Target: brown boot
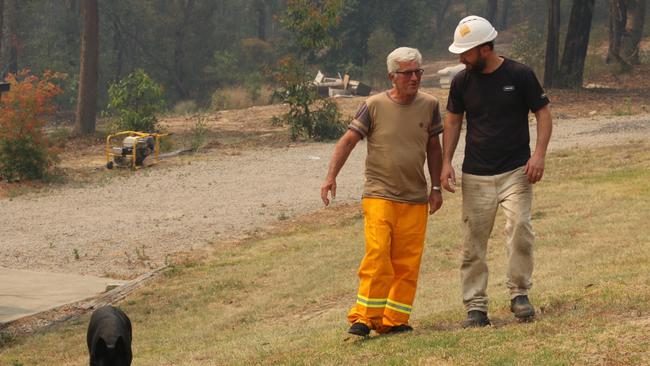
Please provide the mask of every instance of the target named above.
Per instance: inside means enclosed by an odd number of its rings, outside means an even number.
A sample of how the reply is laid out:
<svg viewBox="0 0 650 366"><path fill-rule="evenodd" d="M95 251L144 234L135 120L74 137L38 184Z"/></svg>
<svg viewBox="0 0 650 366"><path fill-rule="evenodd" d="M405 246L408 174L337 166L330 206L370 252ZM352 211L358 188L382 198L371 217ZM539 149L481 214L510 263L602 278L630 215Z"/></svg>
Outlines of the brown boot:
<svg viewBox="0 0 650 366"><path fill-rule="evenodd" d="M535 312L534 308L530 303L527 295L519 295L511 300L511 310L516 318L521 319L529 319L535 316Z"/></svg>
<svg viewBox="0 0 650 366"><path fill-rule="evenodd" d="M486 312L476 310L472 310L468 312L467 320L462 323L463 328L485 327L491 325L491 323L488 317Z"/></svg>

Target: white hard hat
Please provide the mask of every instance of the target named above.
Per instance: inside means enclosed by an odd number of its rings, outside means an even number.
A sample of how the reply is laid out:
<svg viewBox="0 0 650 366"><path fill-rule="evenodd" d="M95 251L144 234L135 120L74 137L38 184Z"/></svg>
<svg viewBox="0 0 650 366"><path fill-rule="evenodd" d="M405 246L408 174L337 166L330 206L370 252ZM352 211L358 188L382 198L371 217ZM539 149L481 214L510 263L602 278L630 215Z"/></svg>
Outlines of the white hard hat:
<svg viewBox="0 0 650 366"><path fill-rule="evenodd" d="M454 41L448 48L451 53L460 54L474 47L493 40L497 37L497 32L490 22L481 17L472 15L464 18L460 21L454 32Z"/></svg>

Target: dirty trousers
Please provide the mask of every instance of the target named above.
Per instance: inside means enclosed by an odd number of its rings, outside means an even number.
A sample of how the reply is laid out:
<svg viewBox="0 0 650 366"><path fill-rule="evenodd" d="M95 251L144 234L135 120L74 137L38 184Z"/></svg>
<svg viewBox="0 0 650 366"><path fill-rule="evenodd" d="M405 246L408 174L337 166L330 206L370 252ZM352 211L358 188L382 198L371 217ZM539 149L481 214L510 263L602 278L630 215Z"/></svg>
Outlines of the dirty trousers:
<svg viewBox="0 0 650 366"><path fill-rule="evenodd" d="M462 215L464 238L461 270L462 296L467 311L476 310L488 312L488 297L486 291L488 280L488 268L486 260L487 244L494 224L497 208L501 206L506 217L505 231L508 251L507 285L511 298L521 295L526 295L532 284L534 235L531 223L532 188L524 172L525 166L512 171L492 176L480 176L462 173Z"/></svg>
<svg viewBox="0 0 650 366"><path fill-rule="evenodd" d="M375 198L364 198L362 202L365 230L365 255L361 263L358 273L360 281L356 305L349 311L348 319L351 323L362 322L380 333L389 327L408 323L415 295L428 217L428 204L409 204Z"/></svg>

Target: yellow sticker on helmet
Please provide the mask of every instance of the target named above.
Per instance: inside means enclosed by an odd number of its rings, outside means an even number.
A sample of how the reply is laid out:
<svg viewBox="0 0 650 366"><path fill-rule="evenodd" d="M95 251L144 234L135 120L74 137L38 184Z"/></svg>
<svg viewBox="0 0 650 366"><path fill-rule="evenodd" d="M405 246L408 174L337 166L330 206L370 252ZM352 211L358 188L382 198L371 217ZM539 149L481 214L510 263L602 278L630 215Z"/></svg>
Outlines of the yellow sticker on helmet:
<svg viewBox="0 0 650 366"><path fill-rule="evenodd" d="M471 31L471 29L465 23L459 30L461 37L463 37L470 33Z"/></svg>

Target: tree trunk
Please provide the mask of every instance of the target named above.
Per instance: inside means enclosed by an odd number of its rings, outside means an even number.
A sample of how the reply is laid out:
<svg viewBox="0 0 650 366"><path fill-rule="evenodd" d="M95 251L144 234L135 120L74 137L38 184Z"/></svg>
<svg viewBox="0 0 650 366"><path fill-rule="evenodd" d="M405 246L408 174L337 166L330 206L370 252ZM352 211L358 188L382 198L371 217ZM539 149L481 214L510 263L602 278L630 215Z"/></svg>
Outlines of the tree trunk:
<svg viewBox="0 0 650 366"><path fill-rule="evenodd" d="M2 45L3 45L4 37L4 0L0 0L0 81L4 81L4 57Z"/></svg>
<svg viewBox="0 0 650 366"><path fill-rule="evenodd" d="M639 49L640 43L643 33L646 9L646 0L628 0L627 13L625 28L621 42L621 55L623 59L632 64L639 64Z"/></svg>
<svg viewBox="0 0 650 366"><path fill-rule="evenodd" d="M578 88L582 87L585 58L587 53L595 0L574 0L572 6L570 18L566 36L563 55L558 77L552 85L562 88Z"/></svg>
<svg viewBox="0 0 650 366"><path fill-rule="evenodd" d="M6 3L7 7L6 11L7 17L8 46L7 53L7 72L16 74L18 70L18 43L17 20L18 0L8 0Z"/></svg>
<svg viewBox="0 0 650 366"><path fill-rule="evenodd" d="M496 0L487 0L487 3L486 18L491 24L495 25L496 24L496 20L498 1Z"/></svg>
<svg viewBox="0 0 650 366"><path fill-rule="evenodd" d="M512 0L503 0L500 10L499 30L506 30L508 26L508 13L509 9L512 5Z"/></svg>
<svg viewBox="0 0 650 366"><path fill-rule="evenodd" d="M547 31L546 53L545 60L544 86L548 88L553 87L558 69L560 30L560 0L547 0L548 6Z"/></svg>
<svg viewBox="0 0 650 366"><path fill-rule="evenodd" d="M174 65L175 78L178 80L177 91L182 99L188 98L189 94L187 90L184 86L184 67L185 51L184 47L185 43L185 36L189 25L191 21L191 16L194 5L194 0L187 0L182 2L182 21L177 27L175 31Z"/></svg>
<svg viewBox="0 0 650 366"><path fill-rule="evenodd" d="M83 26L81 38L80 67L79 83L76 116L76 132L82 134L89 134L94 133L95 129L98 89L98 70L99 36L98 0L82 0L81 5L81 13L83 20Z"/></svg>
<svg viewBox="0 0 650 366"><path fill-rule="evenodd" d="M266 41L267 39L267 32L268 14L268 10L265 0L256 0L254 3L255 15L257 19L257 38Z"/></svg>
<svg viewBox="0 0 650 366"><path fill-rule="evenodd" d="M119 81L122 77L124 66L124 38L122 34L118 24L114 21L112 22L114 35L113 38L113 48L116 55L114 80L115 82Z"/></svg>
<svg viewBox="0 0 650 366"><path fill-rule="evenodd" d="M439 38L443 31L444 21L446 16L452 0L443 0L436 2L435 10L436 14L436 34Z"/></svg>
<svg viewBox="0 0 650 366"><path fill-rule="evenodd" d="M609 3L610 7L609 20L609 42L608 51L606 59L606 64L615 61L624 67L627 66L627 62L622 59L620 54L621 48L621 43L625 30L625 25L627 21L627 6L628 0L610 0Z"/></svg>

